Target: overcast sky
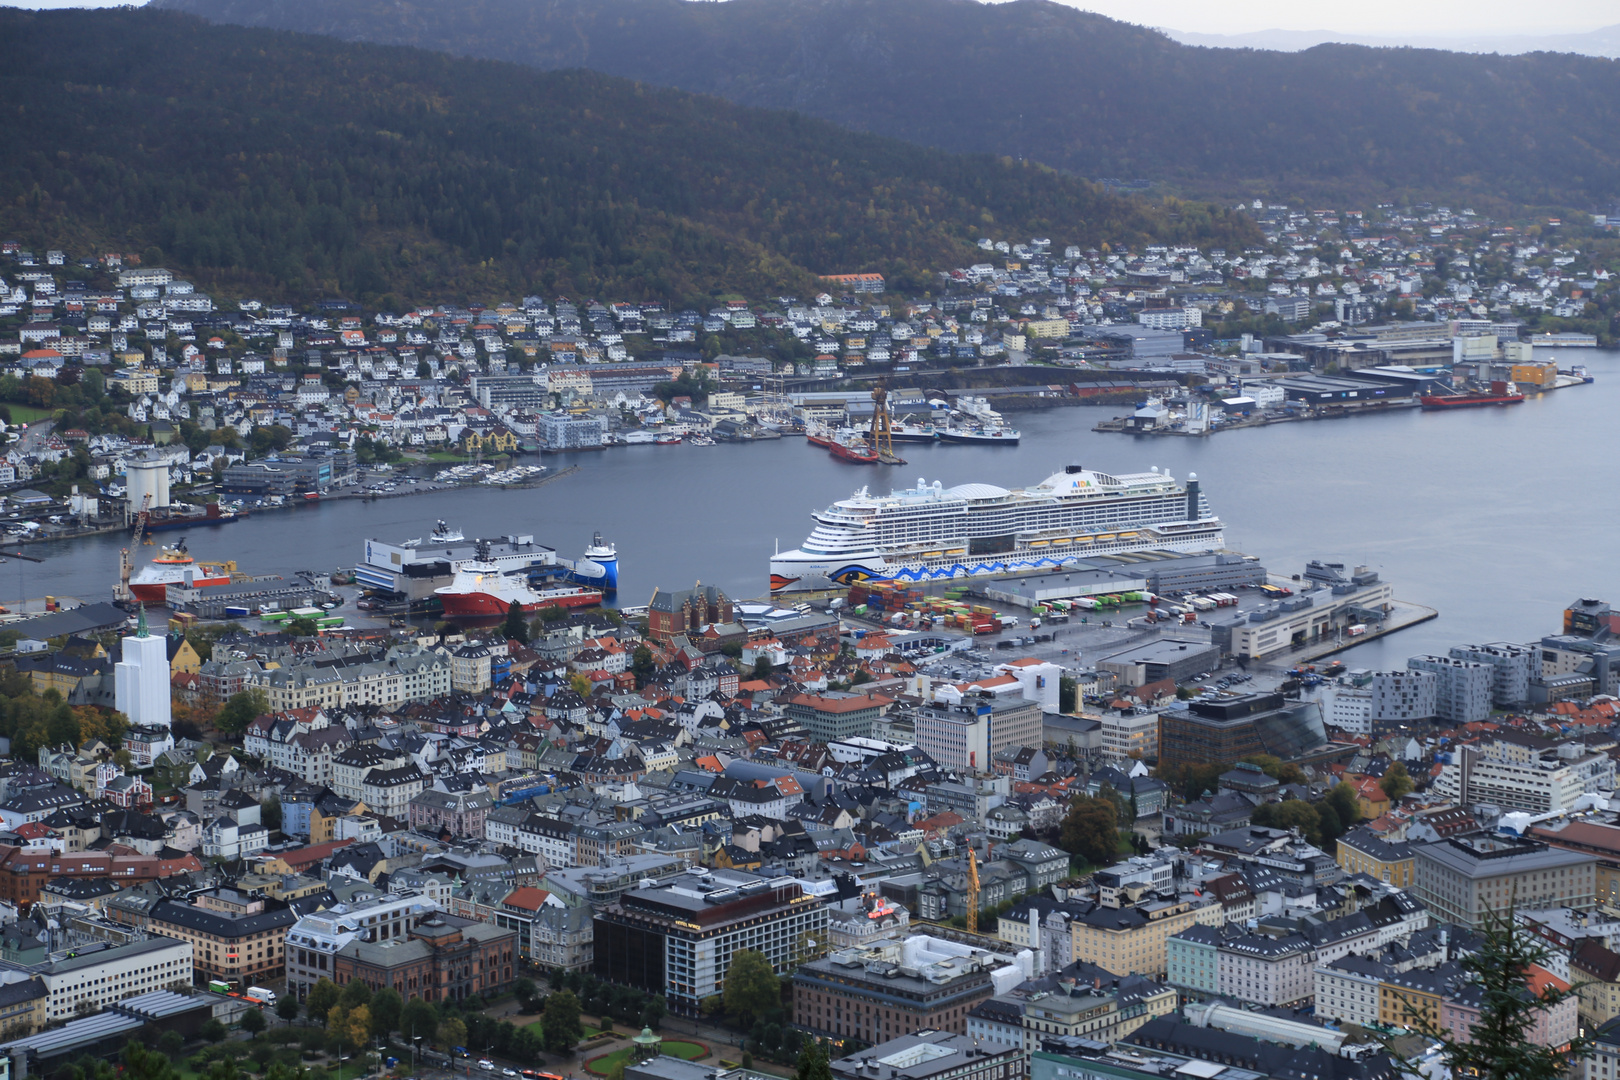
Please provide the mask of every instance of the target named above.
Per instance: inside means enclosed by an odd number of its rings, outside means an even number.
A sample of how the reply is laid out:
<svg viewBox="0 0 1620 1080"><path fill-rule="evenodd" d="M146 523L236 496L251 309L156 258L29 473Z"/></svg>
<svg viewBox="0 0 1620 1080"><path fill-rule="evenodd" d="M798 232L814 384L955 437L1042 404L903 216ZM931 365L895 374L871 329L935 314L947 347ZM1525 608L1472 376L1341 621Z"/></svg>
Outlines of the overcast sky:
<svg viewBox="0 0 1620 1080"><path fill-rule="evenodd" d="M1327 30L1373 36L1429 35L1532 34L1580 32L1620 23L1620 7L1612 0L1567 0L1549 7L1510 0L1361 0L1349 5L1339 0L1154 0L1062 0L1072 5L1131 22L1198 33L1242 33L1272 29L1299 30ZM20 6L46 8L115 6L111 0L0 0Z"/></svg>

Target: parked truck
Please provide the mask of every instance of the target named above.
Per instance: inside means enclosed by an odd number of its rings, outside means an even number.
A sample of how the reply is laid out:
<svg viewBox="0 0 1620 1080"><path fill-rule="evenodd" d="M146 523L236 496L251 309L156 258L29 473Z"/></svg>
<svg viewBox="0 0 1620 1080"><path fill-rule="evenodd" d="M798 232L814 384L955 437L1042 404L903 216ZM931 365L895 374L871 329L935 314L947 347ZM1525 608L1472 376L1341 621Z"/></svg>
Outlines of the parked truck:
<svg viewBox="0 0 1620 1080"><path fill-rule="evenodd" d="M266 1006L272 1007L276 1006L276 996L272 990L260 987L250 987L243 996L247 999L254 1001Z"/></svg>

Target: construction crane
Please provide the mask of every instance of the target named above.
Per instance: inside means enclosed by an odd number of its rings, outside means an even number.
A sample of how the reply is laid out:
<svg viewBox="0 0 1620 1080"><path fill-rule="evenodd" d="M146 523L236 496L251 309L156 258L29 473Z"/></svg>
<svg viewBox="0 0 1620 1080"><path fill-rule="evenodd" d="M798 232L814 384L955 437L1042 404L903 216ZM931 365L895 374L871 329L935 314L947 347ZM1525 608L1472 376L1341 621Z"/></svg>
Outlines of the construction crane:
<svg viewBox="0 0 1620 1080"><path fill-rule="evenodd" d="M978 916L980 900L980 885L975 850L969 847L968 886L966 901L966 929L971 933L978 933Z"/></svg>
<svg viewBox="0 0 1620 1080"><path fill-rule="evenodd" d="M115 600L125 603L133 602L134 597L129 584L133 568L132 548L142 544L148 519L152 493L148 492L144 495L140 511L136 515L134 531L130 547L123 548L120 553L120 576L118 584L115 588Z"/></svg>

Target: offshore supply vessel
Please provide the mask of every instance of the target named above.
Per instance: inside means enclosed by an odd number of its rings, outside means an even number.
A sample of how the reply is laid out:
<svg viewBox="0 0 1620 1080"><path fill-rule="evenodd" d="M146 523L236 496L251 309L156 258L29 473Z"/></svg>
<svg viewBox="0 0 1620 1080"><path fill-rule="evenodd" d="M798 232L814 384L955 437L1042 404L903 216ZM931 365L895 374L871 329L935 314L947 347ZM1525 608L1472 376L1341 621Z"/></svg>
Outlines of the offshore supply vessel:
<svg viewBox="0 0 1620 1080"><path fill-rule="evenodd" d="M1198 551L1220 547L1224 542L1222 521L1209 512L1194 473L1183 483L1156 468L1146 473L1108 474L1072 465L1031 487L1013 490L978 482L949 487L920 480L914 487L874 496L864 488L812 516L817 526L797 550L776 553L769 564L772 593L826 589L866 580L919 581L1048 569L1090 556L1145 550Z"/></svg>

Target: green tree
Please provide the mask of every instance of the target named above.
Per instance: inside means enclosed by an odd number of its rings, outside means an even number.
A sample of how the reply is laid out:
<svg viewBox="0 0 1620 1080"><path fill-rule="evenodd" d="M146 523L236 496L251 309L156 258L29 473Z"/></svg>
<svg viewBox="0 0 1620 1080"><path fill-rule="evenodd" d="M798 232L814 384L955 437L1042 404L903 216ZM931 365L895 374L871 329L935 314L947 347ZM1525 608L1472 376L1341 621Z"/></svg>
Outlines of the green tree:
<svg viewBox="0 0 1620 1080"><path fill-rule="evenodd" d="M159 1037L157 1048L172 1059L180 1053L184 1046L184 1037L176 1030L167 1030Z"/></svg>
<svg viewBox="0 0 1620 1080"><path fill-rule="evenodd" d="M769 960L759 951L748 949L741 949L734 952L725 975L725 984L723 993L726 1012L745 1027L750 1025L755 1017L780 1006L780 986Z"/></svg>
<svg viewBox="0 0 1620 1080"><path fill-rule="evenodd" d="M289 993L279 998L276 1008L277 1015L285 1021L291 1022L297 1018L300 1012L300 1005L294 996Z"/></svg>
<svg viewBox="0 0 1620 1080"><path fill-rule="evenodd" d="M583 1027L580 1021L580 1003L571 991L562 990L552 993L547 999L542 1019L545 1047L550 1053L563 1054L571 1052L583 1035Z"/></svg>
<svg viewBox="0 0 1620 1080"><path fill-rule="evenodd" d="M261 689L256 687L241 691L231 696L220 709L214 722L221 731L234 735L241 735L253 720L269 711L268 695Z"/></svg>
<svg viewBox="0 0 1620 1080"><path fill-rule="evenodd" d="M771 677L774 670L774 663L767 656L761 656L755 662L752 674L752 678L757 681L768 681Z"/></svg>
<svg viewBox="0 0 1620 1080"><path fill-rule="evenodd" d="M1413 790L1414 784L1403 762L1395 761L1388 768L1378 784L1392 802L1398 801L1406 794Z"/></svg>
<svg viewBox="0 0 1620 1080"><path fill-rule="evenodd" d="M630 669L635 676L638 687L644 685L655 673L657 665L651 649L644 644L638 644L633 651Z"/></svg>
<svg viewBox="0 0 1620 1080"><path fill-rule="evenodd" d="M643 1009L641 1017L642 1026L657 1030L667 1013L667 1004L665 998L661 995L653 995Z"/></svg>
<svg viewBox="0 0 1620 1080"><path fill-rule="evenodd" d="M1321 820L1314 805L1298 799L1288 799L1281 802L1264 804L1256 808L1251 818L1254 824L1280 829L1299 829L1303 837L1311 844L1318 845L1322 842Z"/></svg>
<svg viewBox="0 0 1620 1080"><path fill-rule="evenodd" d="M273 796L261 805L261 824L271 830L279 830L282 825L282 818L283 810L279 797Z"/></svg>
<svg viewBox="0 0 1620 1080"><path fill-rule="evenodd" d="M1111 865L1116 859L1118 847L1118 809L1111 800L1095 799L1082 795L1073 800L1061 826L1059 846L1072 855L1076 855L1097 866Z"/></svg>
<svg viewBox="0 0 1620 1080"><path fill-rule="evenodd" d="M1333 808L1344 828L1348 829L1360 820L1359 802L1354 787L1342 781L1332 788L1324 799Z"/></svg>
<svg viewBox="0 0 1620 1080"><path fill-rule="evenodd" d="M283 625L285 633L292 637L314 637L319 635L319 626L313 618L305 617L298 617L290 620Z"/></svg>
<svg viewBox="0 0 1620 1080"><path fill-rule="evenodd" d="M804 1044L798 1059L795 1076L796 1080L832 1080L830 1065L826 1050L818 1040L811 1039Z"/></svg>
<svg viewBox="0 0 1620 1080"><path fill-rule="evenodd" d="M1060 676L1059 683L1059 711L1066 714L1073 713L1077 710L1079 698L1077 681L1069 676Z"/></svg>
<svg viewBox="0 0 1620 1080"><path fill-rule="evenodd" d="M520 977L514 981L512 987L513 993L520 1006L521 1011L526 1012L532 1011L532 1003L536 993L536 986L532 979L525 977Z"/></svg>
<svg viewBox="0 0 1620 1080"><path fill-rule="evenodd" d="M309 1017L321 1023L325 1022L329 1012L339 1001L341 994L340 989L326 977L321 977L309 990L306 997L306 1009Z"/></svg>
<svg viewBox="0 0 1620 1080"><path fill-rule="evenodd" d="M448 1048L458 1046L465 1047L467 1036L467 1027L464 1021L454 1016L440 1021L437 1032L439 1041Z"/></svg>
<svg viewBox="0 0 1620 1080"><path fill-rule="evenodd" d="M369 986L359 979L353 979L343 987L340 1000L346 1006L352 1009L356 1007L369 1004L372 997L372 992Z"/></svg>
<svg viewBox="0 0 1620 1080"><path fill-rule="evenodd" d="M514 599L509 606L503 628L503 633L506 638L524 643L529 641L529 630L520 605L518 601Z"/></svg>
<svg viewBox="0 0 1620 1080"><path fill-rule="evenodd" d="M374 994L369 1003L372 1016L373 1035L385 1037L397 1030L402 1014L404 1002L399 992L391 988L384 988Z"/></svg>
<svg viewBox="0 0 1620 1080"><path fill-rule="evenodd" d="M1324 849L1333 854L1336 849L1327 846L1334 843L1345 832L1345 828L1333 806L1327 802L1323 801L1314 805L1318 816L1319 829Z"/></svg>
<svg viewBox="0 0 1620 1080"><path fill-rule="evenodd" d="M223 1042L227 1035L226 1026L215 1017L204 1023L199 1032L200 1037L206 1042L213 1043Z"/></svg>
<svg viewBox="0 0 1620 1080"><path fill-rule="evenodd" d="M1297 764L1285 762L1273 755L1261 753L1247 756L1241 761L1260 766L1266 775L1285 784L1303 784L1307 781L1303 772Z"/></svg>
<svg viewBox="0 0 1620 1080"><path fill-rule="evenodd" d="M437 1009L432 1003L419 998L413 998L403 1006L398 1022L398 1029L407 1040L420 1036L431 1041L439 1028L439 1017Z"/></svg>
<svg viewBox="0 0 1620 1080"><path fill-rule="evenodd" d="M251 1008L243 1015L240 1026L250 1034L256 1035L265 1030L267 1026L261 1008Z"/></svg>
<svg viewBox="0 0 1620 1080"><path fill-rule="evenodd" d="M1434 1025L1427 1016L1413 1011L1402 1021L1427 1039L1438 1043L1452 1075L1476 1077L1480 1080L1556 1080L1581 1071L1570 1067L1593 1053L1591 1037L1580 1034L1563 1047L1543 1046L1533 1035L1543 1013L1578 996L1577 988L1542 979L1540 991L1531 990L1531 968L1550 963L1549 951L1537 936L1517 924L1512 904L1505 910L1486 909L1481 945L1460 960L1466 982L1481 989L1480 1015L1461 1040L1454 1029Z"/></svg>

